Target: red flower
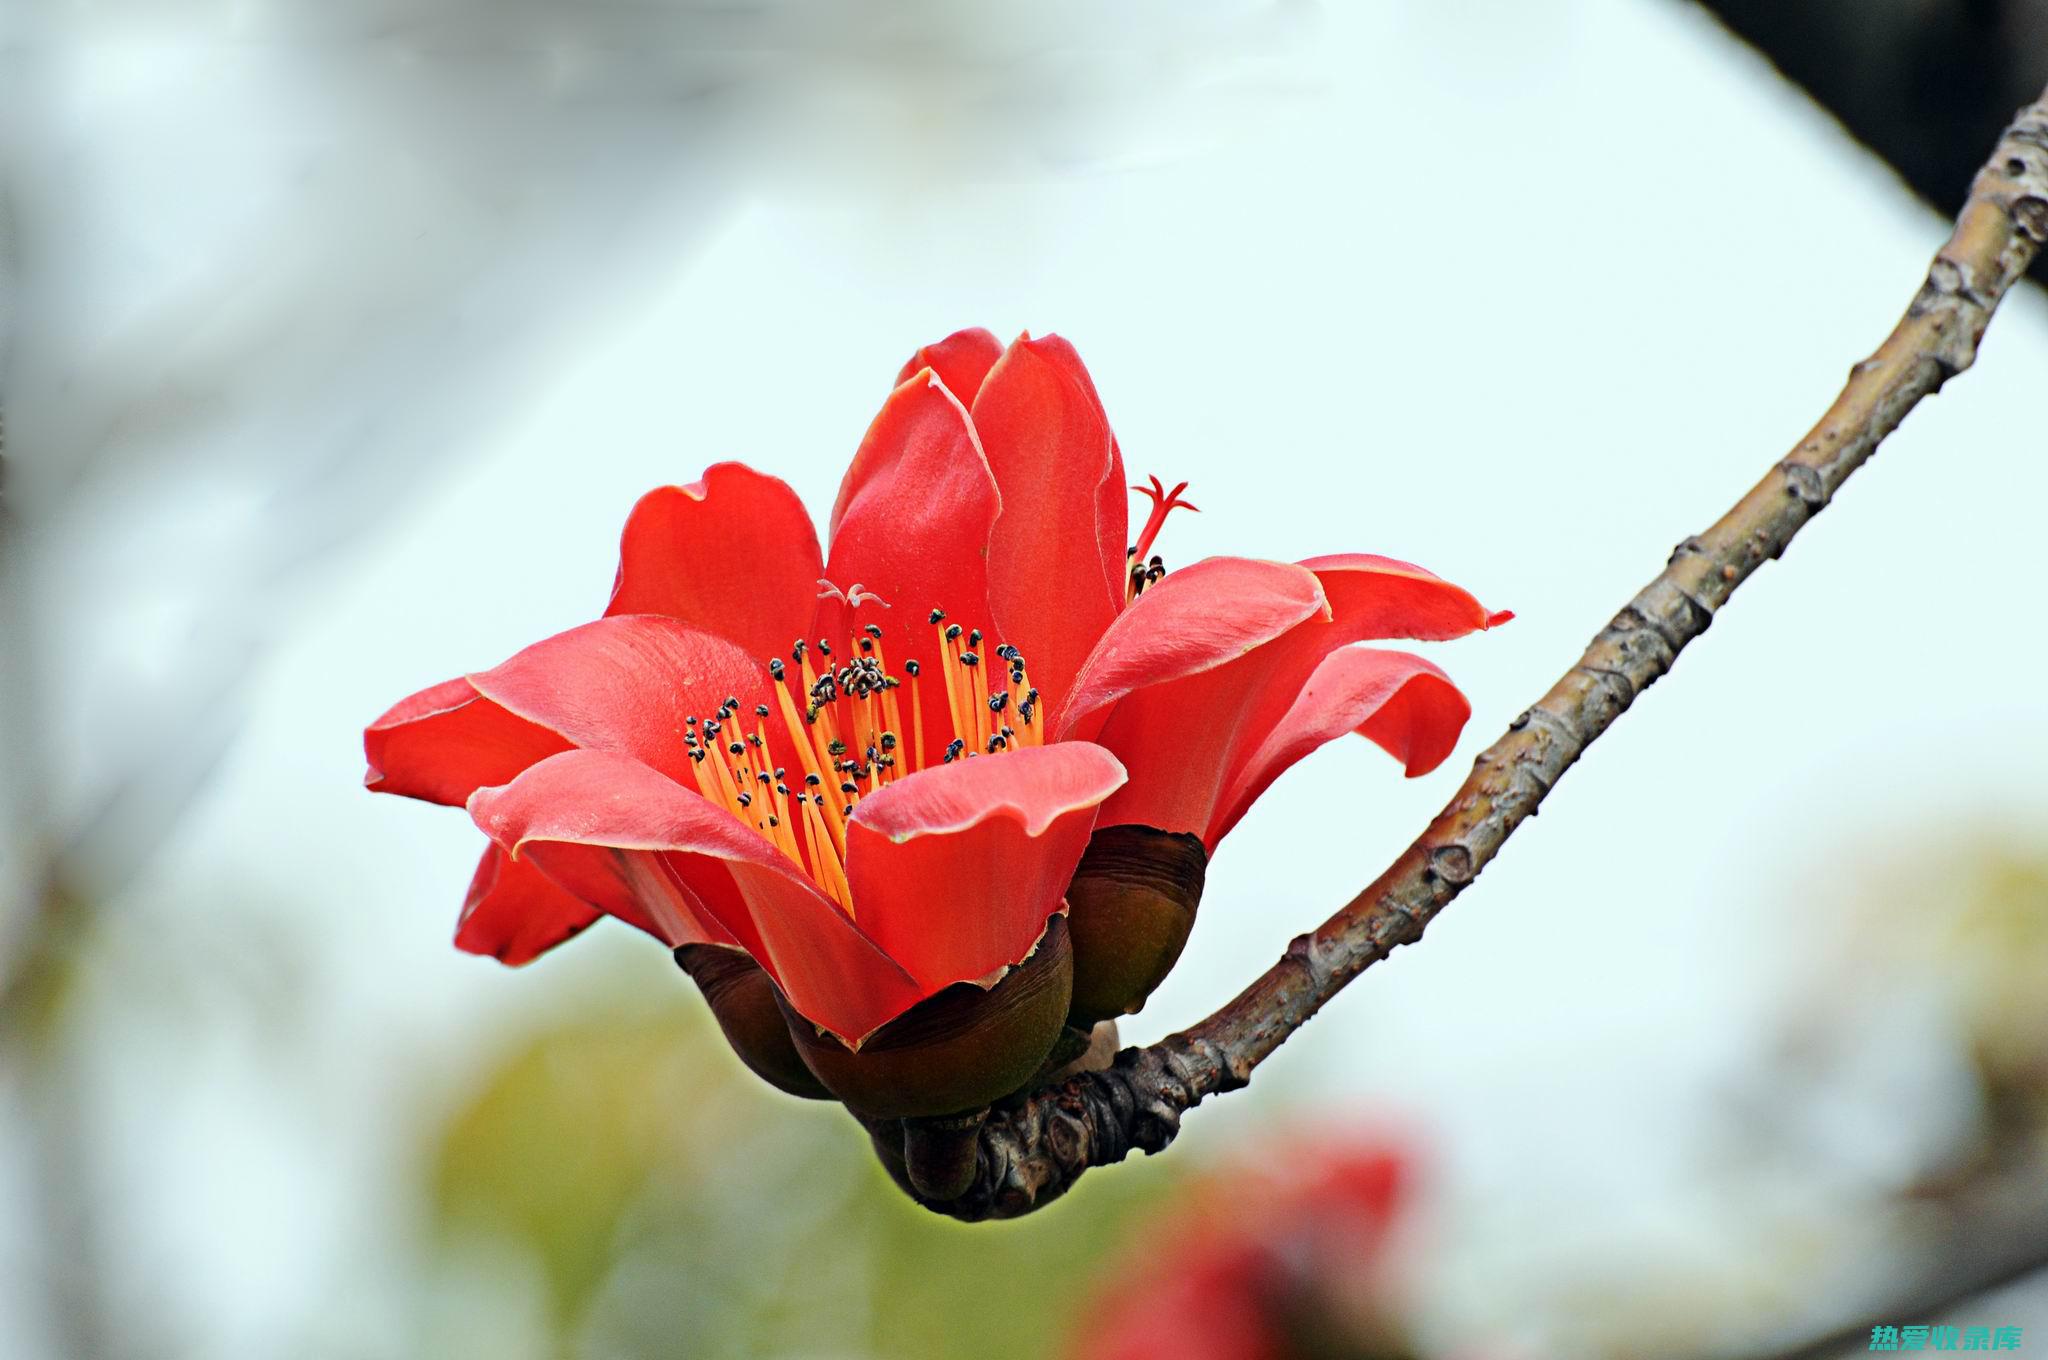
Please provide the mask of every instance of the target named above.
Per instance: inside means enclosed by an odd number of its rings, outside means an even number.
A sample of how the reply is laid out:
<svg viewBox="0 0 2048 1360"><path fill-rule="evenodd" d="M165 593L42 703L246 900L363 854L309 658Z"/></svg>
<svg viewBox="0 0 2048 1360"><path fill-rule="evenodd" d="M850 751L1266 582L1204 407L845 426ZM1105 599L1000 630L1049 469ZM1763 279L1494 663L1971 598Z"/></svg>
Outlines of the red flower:
<svg viewBox="0 0 2048 1360"><path fill-rule="evenodd" d="M1108 1276L1076 1328L1067 1351L1069 1360L1281 1360L1322 1355L1411 1356L1395 1299L1402 1283L1388 1247L1404 1206L1412 1173L1409 1156L1394 1142L1336 1131L1269 1141L1235 1165L1194 1185L1171 1209L1140 1226L1124 1269Z"/></svg>
<svg viewBox="0 0 2048 1360"><path fill-rule="evenodd" d="M1194 834L1210 849L1275 776L1323 740L1357 729L1420 774L1451 751L1469 706L1438 669L1417 657L1348 647L1370 637L1450 638L1497 621L1463 591L1407 564L1359 555L1283 563L1214 558L1162 577L1147 554L1173 497L1154 484L1155 509L1128 568L1125 473L1099 399L1075 351L1057 336L1000 345L986 330L966 330L917 352L856 452L830 516L830 557L785 483L735 463L714 465L696 485L651 491L629 516L607 617L532 645L505 663L405 699L366 730L370 788L466 807L491 838L457 928L460 947L521 964L610 913L676 946L709 944L742 950L770 974L790 1008L853 1047L917 1003L958 982L989 986L1041 941L1095 826L1128 823Z"/></svg>

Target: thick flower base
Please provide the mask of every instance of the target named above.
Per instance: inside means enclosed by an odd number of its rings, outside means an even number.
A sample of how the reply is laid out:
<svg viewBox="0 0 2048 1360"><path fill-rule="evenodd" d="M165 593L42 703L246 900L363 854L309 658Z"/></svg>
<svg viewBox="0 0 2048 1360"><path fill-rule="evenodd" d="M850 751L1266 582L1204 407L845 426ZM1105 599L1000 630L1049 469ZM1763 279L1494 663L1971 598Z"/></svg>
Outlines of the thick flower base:
<svg viewBox="0 0 2048 1360"><path fill-rule="evenodd" d="M1026 1084L1042 1066L1059 1037L1071 997L1073 959L1065 918L1054 916L1031 954L989 988L963 982L947 987L870 1034L856 1052L781 1003L797 1051L816 1078L855 1113L867 1119L942 1117L980 1109Z"/></svg>

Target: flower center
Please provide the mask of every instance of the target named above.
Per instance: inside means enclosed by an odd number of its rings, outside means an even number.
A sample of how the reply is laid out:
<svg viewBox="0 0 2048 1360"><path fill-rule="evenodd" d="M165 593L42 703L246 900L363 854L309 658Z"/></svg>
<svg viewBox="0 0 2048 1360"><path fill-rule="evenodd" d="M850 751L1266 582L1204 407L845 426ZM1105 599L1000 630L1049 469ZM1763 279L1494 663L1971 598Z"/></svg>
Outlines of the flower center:
<svg viewBox="0 0 2048 1360"><path fill-rule="evenodd" d="M780 656L766 662L776 700L743 717L737 698L729 697L711 718L687 717L684 736L699 790L773 843L851 916L854 907L845 870L846 822L863 797L927 766L1044 744L1041 702L1018 648L1002 644L986 650L981 629L966 630L935 608L927 617L935 632L937 683L917 659L905 659L900 676L889 668L881 625L868 622L849 638L844 657L836 656L829 639L797 640L786 663ZM775 764L767 729L778 720L802 769L799 775ZM938 709L938 684L943 686L944 714L935 713L928 733L926 688L931 686L930 707Z"/></svg>

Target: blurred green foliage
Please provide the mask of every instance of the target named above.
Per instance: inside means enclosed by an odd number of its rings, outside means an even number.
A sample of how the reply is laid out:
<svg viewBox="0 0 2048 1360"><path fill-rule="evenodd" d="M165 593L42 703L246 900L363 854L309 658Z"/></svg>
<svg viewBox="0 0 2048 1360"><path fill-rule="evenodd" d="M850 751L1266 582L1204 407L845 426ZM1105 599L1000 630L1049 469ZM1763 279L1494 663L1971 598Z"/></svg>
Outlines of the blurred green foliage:
<svg viewBox="0 0 2048 1360"><path fill-rule="evenodd" d="M680 976L674 1004L634 1009L614 1002L538 1032L512 1048L435 1134L429 1155L430 1205L437 1227L428 1249L444 1271L483 1272L496 1290L517 1291L532 1284L505 1263L528 1262L546 1288L529 1354L600 1357L872 1356L900 1360L931 1356L1041 1357L1053 1351L1107 1259L1121 1258L1127 1223L1166 1193L1177 1173L1164 1161L1087 1179L1065 1202L1019 1223L966 1226L933 1216L910 1203L880 1171L861 1128L837 1107L779 1095L741 1068ZM499 1328L518 1308L493 1309Z"/></svg>

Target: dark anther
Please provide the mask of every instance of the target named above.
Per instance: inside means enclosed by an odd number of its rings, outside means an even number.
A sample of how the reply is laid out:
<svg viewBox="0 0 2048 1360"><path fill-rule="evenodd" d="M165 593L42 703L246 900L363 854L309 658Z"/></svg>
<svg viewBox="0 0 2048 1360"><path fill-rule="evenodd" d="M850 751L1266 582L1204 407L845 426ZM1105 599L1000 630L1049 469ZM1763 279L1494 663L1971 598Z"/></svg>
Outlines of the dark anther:
<svg viewBox="0 0 2048 1360"><path fill-rule="evenodd" d="M988 698L988 706L991 712L1001 713L1008 704L1009 696L1007 692L999 691Z"/></svg>
<svg viewBox="0 0 2048 1360"><path fill-rule="evenodd" d="M830 657L832 654L829 644L826 640L821 638L816 642L816 649L821 657Z"/></svg>
<svg viewBox="0 0 2048 1360"><path fill-rule="evenodd" d="M814 788L820 786L822 781L819 775L815 774L807 774L805 780L806 786Z"/></svg>
<svg viewBox="0 0 2048 1360"><path fill-rule="evenodd" d="M828 753L836 757L844 755L848 749L844 741L839 739L833 739L827 746Z"/></svg>
<svg viewBox="0 0 2048 1360"><path fill-rule="evenodd" d="M787 797L790 792L786 784L778 780L775 786L777 794Z"/></svg>
<svg viewBox="0 0 2048 1360"><path fill-rule="evenodd" d="M801 663L805 654L806 646L805 641L800 638L793 644L792 655L792 660Z"/></svg>
<svg viewBox="0 0 2048 1360"><path fill-rule="evenodd" d="M981 629L973 629L968 636L969 645L973 647L978 647L983 639L983 635Z"/></svg>
<svg viewBox="0 0 2048 1360"><path fill-rule="evenodd" d="M843 782L839 785L841 793L850 795L857 793L857 786L852 782Z"/></svg>
<svg viewBox="0 0 2048 1360"><path fill-rule="evenodd" d="M898 744L898 737L891 731L884 731L880 736L880 750L886 753L895 750Z"/></svg>
<svg viewBox="0 0 2048 1360"><path fill-rule="evenodd" d="M863 631L871 638L878 640L882 637L882 629L878 624L870 623L863 626Z"/></svg>
<svg viewBox="0 0 2048 1360"><path fill-rule="evenodd" d="M908 675L912 677L918 676L920 672L919 662L914 659L910 659L905 662L905 670Z"/></svg>
<svg viewBox="0 0 2048 1360"><path fill-rule="evenodd" d="M785 674L785 666L780 658L770 658L768 666L772 679L779 683L783 681Z"/></svg>
<svg viewBox="0 0 2048 1360"><path fill-rule="evenodd" d="M704 750L700 748L692 748L689 753L694 762L701 763L705 759L708 753Z"/></svg>
<svg viewBox="0 0 2048 1360"><path fill-rule="evenodd" d="M1127 548L1127 559L1135 557L1138 551L1136 545L1132 545Z"/></svg>
<svg viewBox="0 0 2048 1360"><path fill-rule="evenodd" d="M741 741L734 741L728 745L729 752L734 755L743 755L745 748L745 744Z"/></svg>
<svg viewBox="0 0 2048 1360"><path fill-rule="evenodd" d="M770 814L767 819L767 826L772 829L779 826L779 820L774 814Z"/></svg>
<svg viewBox="0 0 2048 1360"><path fill-rule="evenodd" d="M960 625L956 624L949 624L944 632L944 636L947 641L952 641L957 639L963 631Z"/></svg>
<svg viewBox="0 0 2048 1360"><path fill-rule="evenodd" d="M739 792L736 796L738 803L743 807L750 806L752 800L750 794L746 792Z"/></svg>
<svg viewBox="0 0 2048 1360"><path fill-rule="evenodd" d="M733 696L728 696L724 701L722 707L732 710L736 712L740 706L737 698Z"/></svg>
<svg viewBox="0 0 2048 1360"><path fill-rule="evenodd" d="M764 704L757 704L755 711L757 717L764 718L770 716L770 710L768 706Z"/></svg>
<svg viewBox="0 0 2048 1360"><path fill-rule="evenodd" d="M972 651L962 652L960 660L963 665L970 666L975 666L979 664L980 659L978 655Z"/></svg>
<svg viewBox="0 0 2048 1360"><path fill-rule="evenodd" d="M930 611L928 622L935 625L941 622L945 616L944 611L936 608Z"/></svg>

